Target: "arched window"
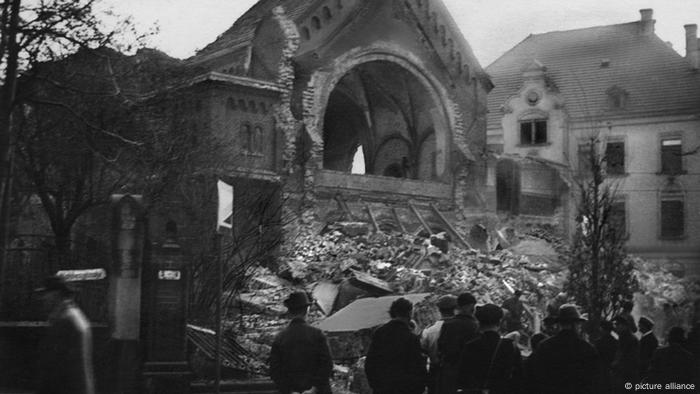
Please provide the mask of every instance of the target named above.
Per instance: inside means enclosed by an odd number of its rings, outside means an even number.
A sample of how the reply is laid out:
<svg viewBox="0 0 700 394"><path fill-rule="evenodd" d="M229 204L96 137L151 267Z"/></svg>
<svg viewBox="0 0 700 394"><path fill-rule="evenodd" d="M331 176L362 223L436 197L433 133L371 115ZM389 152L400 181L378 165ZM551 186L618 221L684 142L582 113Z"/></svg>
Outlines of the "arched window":
<svg viewBox="0 0 700 394"><path fill-rule="evenodd" d="M251 151L254 153L262 153L263 151L263 131L261 126L255 126L252 136L251 147Z"/></svg>
<svg viewBox="0 0 700 394"><path fill-rule="evenodd" d="M315 16L311 18L312 24L312 25L316 30L320 30L321 28L321 23L320 19L316 16Z"/></svg>
<svg viewBox="0 0 700 394"><path fill-rule="evenodd" d="M322 11L324 19L326 20L330 20L332 17L332 15L330 9L326 6L324 6Z"/></svg>
<svg viewBox="0 0 700 394"><path fill-rule="evenodd" d="M302 35L305 40L309 40L310 38L310 32L309 28L305 26L305 27L302 28Z"/></svg>
<svg viewBox="0 0 700 394"><path fill-rule="evenodd" d="M252 138L253 140L251 124L243 124L241 128L240 139L242 143L242 147L244 152L251 152L252 148Z"/></svg>
<svg viewBox="0 0 700 394"><path fill-rule="evenodd" d="M234 99L230 97L227 100L227 109L231 110L235 110L236 108L236 106L235 99Z"/></svg>

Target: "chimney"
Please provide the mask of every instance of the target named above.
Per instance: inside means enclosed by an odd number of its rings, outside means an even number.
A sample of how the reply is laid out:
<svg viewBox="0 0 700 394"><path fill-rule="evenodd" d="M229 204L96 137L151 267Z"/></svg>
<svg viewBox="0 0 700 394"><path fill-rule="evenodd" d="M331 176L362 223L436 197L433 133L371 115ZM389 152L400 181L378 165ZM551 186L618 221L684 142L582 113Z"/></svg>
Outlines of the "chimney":
<svg viewBox="0 0 700 394"><path fill-rule="evenodd" d="M654 27L655 21L653 18L653 9L641 9L640 12L641 16L640 27L640 34L646 36L650 35L654 33Z"/></svg>
<svg viewBox="0 0 700 394"><path fill-rule="evenodd" d="M690 65L692 69L697 70L700 66L700 52L698 39L697 34L697 24L688 24L684 26L686 34L686 58Z"/></svg>

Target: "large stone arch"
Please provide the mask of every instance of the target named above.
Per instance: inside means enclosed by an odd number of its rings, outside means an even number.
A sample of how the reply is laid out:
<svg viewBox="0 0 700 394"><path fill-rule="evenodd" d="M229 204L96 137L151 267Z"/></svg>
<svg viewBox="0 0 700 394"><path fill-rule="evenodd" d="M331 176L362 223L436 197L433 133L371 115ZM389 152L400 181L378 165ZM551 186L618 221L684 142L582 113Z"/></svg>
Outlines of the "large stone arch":
<svg viewBox="0 0 700 394"><path fill-rule="evenodd" d="M411 52L402 50L389 43L377 43L371 46L353 49L338 58L329 65L314 72L311 77L308 85L303 94L303 111L306 130L314 144L311 154L312 161L317 169L322 168L324 119L331 94L335 89L341 79L358 66L372 62L386 62L394 64L411 74L421 85L436 104L436 109L430 114L433 124L436 147L436 171L440 180L447 181L451 180L449 172L451 148L457 133L463 123L463 119L459 119L457 106L450 98L450 93L436 76L432 74L422 60Z"/></svg>

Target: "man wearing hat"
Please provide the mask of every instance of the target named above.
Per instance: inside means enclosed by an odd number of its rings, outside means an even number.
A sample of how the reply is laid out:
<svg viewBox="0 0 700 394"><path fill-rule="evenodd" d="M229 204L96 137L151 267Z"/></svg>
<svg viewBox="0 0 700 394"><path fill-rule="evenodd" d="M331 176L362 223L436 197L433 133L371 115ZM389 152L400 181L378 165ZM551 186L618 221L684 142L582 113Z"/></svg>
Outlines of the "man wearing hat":
<svg viewBox="0 0 700 394"><path fill-rule="evenodd" d="M540 393L545 394L563 393L574 394L592 393L593 388L592 384L596 369L597 353L593 346L579 337L578 331L580 324L584 321L575 305L571 304L564 304L558 309L557 320L560 329L557 334L543 341L534 355L533 363L536 383Z"/></svg>
<svg viewBox="0 0 700 394"><path fill-rule="evenodd" d="M615 389L621 392L624 391L624 384L628 382L635 383L639 381L639 368L640 352L639 341L636 336L632 333L632 328L630 325L629 318L622 314L617 316L612 320L615 332L617 333L619 346L614 360L612 364L613 382ZM636 329L636 323L634 328Z"/></svg>
<svg viewBox="0 0 700 394"><path fill-rule="evenodd" d="M439 375L440 363L437 346L442 326L444 321L453 317L457 304L455 295L443 295L438 300L436 304L442 318L428 328L424 329L421 335L421 346L423 350L429 357L428 390L429 394L435 393L436 379Z"/></svg>
<svg viewBox="0 0 700 394"><path fill-rule="evenodd" d="M640 375L642 378L646 376L652 356L658 345L658 340L653 331L654 323L652 319L645 316L639 318L638 324L639 330L642 335L640 341Z"/></svg>
<svg viewBox="0 0 700 394"><path fill-rule="evenodd" d="M373 394L423 394L426 384L426 363L421 351L419 337L412 332L410 325L413 306L411 302L405 298L401 297L392 302L389 312L391 320L374 331L365 362L365 372Z"/></svg>
<svg viewBox="0 0 700 394"><path fill-rule="evenodd" d="M333 366L329 349L326 338L322 331L307 324L306 318L311 302L305 292L293 292L284 302L291 319L289 325L277 335L273 342L269 359L270 375L281 394L331 394L329 379L331 375Z"/></svg>
<svg viewBox="0 0 700 394"><path fill-rule="evenodd" d="M522 374L520 353L514 341L506 338L501 338L498 332L501 321L504 316L503 310L495 304L486 304L476 309L475 316L480 326L480 336L465 344L458 367L458 387L465 393L477 393L488 392L494 394L502 394L515 393L519 391Z"/></svg>
<svg viewBox="0 0 700 394"><path fill-rule="evenodd" d="M83 313L73 301L74 291L61 276L51 276L46 278L42 287L35 289L48 313L48 323L47 334L41 345L39 365L39 394L95 394L92 358L92 337L90 323Z"/></svg>
<svg viewBox="0 0 700 394"><path fill-rule="evenodd" d="M438 349L441 360L441 372L438 382L438 388L437 393L442 394L448 393L451 394L456 392L458 365L464 344L473 339L478 335L478 322L473 315L475 309L476 301L475 297L470 293L461 293L457 298L457 307L455 317L446 321L443 325L438 342Z"/></svg>

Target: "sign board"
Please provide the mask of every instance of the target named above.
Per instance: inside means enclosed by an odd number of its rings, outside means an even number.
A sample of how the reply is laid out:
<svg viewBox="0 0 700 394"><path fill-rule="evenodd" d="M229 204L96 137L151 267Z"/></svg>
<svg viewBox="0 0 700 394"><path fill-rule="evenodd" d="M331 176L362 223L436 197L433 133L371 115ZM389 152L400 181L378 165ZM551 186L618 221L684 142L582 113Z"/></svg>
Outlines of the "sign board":
<svg viewBox="0 0 700 394"><path fill-rule="evenodd" d="M159 270L158 273L158 279L161 280L169 280L176 281L181 279L181 271L177 270Z"/></svg>
<svg viewBox="0 0 700 394"><path fill-rule="evenodd" d="M99 268L97 269L68 270L62 270L57 272L56 275L63 278L66 282L79 281L88 281L101 280L106 278L106 273L105 269Z"/></svg>

